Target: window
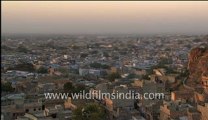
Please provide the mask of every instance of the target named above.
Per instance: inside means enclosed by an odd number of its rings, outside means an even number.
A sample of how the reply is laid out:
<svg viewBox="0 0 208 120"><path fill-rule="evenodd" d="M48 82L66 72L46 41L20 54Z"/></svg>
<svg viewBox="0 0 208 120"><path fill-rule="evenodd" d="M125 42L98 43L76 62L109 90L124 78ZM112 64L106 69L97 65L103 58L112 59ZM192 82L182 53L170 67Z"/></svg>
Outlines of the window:
<svg viewBox="0 0 208 120"><path fill-rule="evenodd" d="M56 118L56 114L52 114L52 116L51 114L52 118Z"/></svg>
<svg viewBox="0 0 208 120"><path fill-rule="evenodd" d="M43 105L42 108L43 111L45 109L45 105Z"/></svg>
<svg viewBox="0 0 208 120"><path fill-rule="evenodd" d="M28 113L29 111L29 109L26 109L25 112Z"/></svg>

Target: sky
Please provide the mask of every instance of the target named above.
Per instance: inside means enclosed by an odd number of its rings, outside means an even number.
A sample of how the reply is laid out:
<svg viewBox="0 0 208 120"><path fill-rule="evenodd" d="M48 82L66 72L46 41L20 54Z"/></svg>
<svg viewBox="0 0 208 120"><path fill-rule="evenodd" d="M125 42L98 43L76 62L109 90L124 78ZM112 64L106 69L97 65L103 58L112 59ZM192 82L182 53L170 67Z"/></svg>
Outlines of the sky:
<svg viewBox="0 0 208 120"><path fill-rule="evenodd" d="M59 34L106 34L110 33L111 34L204 34L208 33L208 2L204 1L205 2L189 1L190 2L168 1L164 2L160 1L2 1L2 33L44 33L48 34L54 33Z"/></svg>

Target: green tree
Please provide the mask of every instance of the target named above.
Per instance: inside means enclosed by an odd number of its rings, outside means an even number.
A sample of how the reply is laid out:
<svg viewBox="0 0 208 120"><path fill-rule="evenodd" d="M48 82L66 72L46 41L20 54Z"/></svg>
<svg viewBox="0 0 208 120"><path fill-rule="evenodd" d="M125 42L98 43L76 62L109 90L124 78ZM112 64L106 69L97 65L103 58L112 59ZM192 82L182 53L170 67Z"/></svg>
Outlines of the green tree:
<svg viewBox="0 0 208 120"><path fill-rule="evenodd" d="M149 80L150 80L149 76L148 75L144 75L143 74L142 79Z"/></svg>
<svg viewBox="0 0 208 120"><path fill-rule="evenodd" d="M98 54L98 51L96 50L92 51L91 50L90 54Z"/></svg>
<svg viewBox="0 0 208 120"><path fill-rule="evenodd" d="M64 91L70 92L74 91L75 88L71 82L68 82L64 84Z"/></svg>
<svg viewBox="0 0 208 120"><path fill-rule="evenodd" d="M105 109L101 106L95 103L91 103L89 104L88 104L83 107L77 108L77 109L73 111L73 118L71 119L76 120L105 120L106 118L106 114Z"/></svg>
<svg viewBox="0 0 208 120"><path fill-rule="evenodd" d="M13 92L14 90L15 89L11 86L11 82L5 82L7 83L2 83L1 86L1 90L5 92Z"/></svg>
<svg viewBox="0 0 208 120"><path fill-rule="evenodd" d="M109 57L109 54L107 52L103 52L103 56L105 57Z"/></svg>
<svg viewBox="0 0 208 120"><path fill-rule="evenodd" d="M127 76L128 79L137 78L138 76L136 74L132 73Z"/></svg>
<svg viewBox="0 0 208 120"><path fill-rule="evenodd" d="M48 72L47 68L43 67L40 67L37 71L37 73L42 73L43 74L48 73Z"/></svg>
<svg viewBox="0 0 208 120"><path fill-rule="evenodd" d="M116 73L112 73L108 75L108 79L112 82L112 81L116 81L114 80L122 77L121 76L117 71Z"/></svg>
<svg viewBox="0 0 208 120"><path fill-rule="evenodd" d="M22 64L18 64L13 67L9 67L8 70L18 70L22 71L35 72L35 68L34 68L33 64L29 63L20 63Z"/></svg>
<svg viewBox="0 0 208 120"><path fill-rule="evenodd" d="M62 68L58 68L57 70L62 73L63 77L68 78L69 76L69 70L66 68L60 67Z"/></svg>
<svg viewBox="0 0 208 120"><path fill-rule="evenodd" d="M3 50L8 50L6 51L14 50L10 47L5 45L2 45L1 48Z"/></svg>
<svg viewBox="0 0 208 120"><path fill-rule="evenodd" d="M125 55L129 52L125 51L120 51L119 53L122 55Z"/></svg>
<svg viewBox="0 0 208 120"><path fill-rule="evenodd" d="M81 91L86 90L87 90L85 86L86 85L83 85L79 84L81 85L76 85L74 88L72 92L75 93L79 93ZM86 91L86 92L87 92L88 91Z"/></svg>
<svg viewBox="0 0 208 120"><path fill-rule="evenodd" d="M79 47L75 45L71 46L72 49L79 49Z"/></svg>
<svg viewBox="0 0 208 120"><path fill-rule="evenodd" d="M73 82L68 82L64 84L64 91L72 93L79 93L81 91L86 90L87 90L85 86L83 85L76 85L76 86L71 83ZM86 92L87 92L88 91L86 91Z"/></svg>
<svg viewBox="0 0 208 120"><path fill-rule="evenodd" d="M17 50L18 52L29 53L31 51L24 46L22 45L18 47Z"/></svg>
<svg viewBox="0 0 208 120"><path fill-rule="evenodd" d="M81 58L85 58L89 55L86 53L81 53L80 56Z"/></svg>
<svg viewBox="0 0 208 120"><path fill-rule="evenodd" d="M84 117L82 115L82 107L79 107L73 111L73 116L72 120L84 120Z"/></svg>
<svg viewBox="0 0 208 120"><path fill-rule="evenodd" d="M171 62L173 62L171 58L162 58L158 64L160 65L171 64L173 63Z"/></svg>
<svg viewBox="0 0 208 120"><path fill-rule="evenodd" d="M100 68L105 69L109 69L111 67L109 66L108 65L95 62L93 63L92 64L91 62L90 67L98 69Z"/></svg>

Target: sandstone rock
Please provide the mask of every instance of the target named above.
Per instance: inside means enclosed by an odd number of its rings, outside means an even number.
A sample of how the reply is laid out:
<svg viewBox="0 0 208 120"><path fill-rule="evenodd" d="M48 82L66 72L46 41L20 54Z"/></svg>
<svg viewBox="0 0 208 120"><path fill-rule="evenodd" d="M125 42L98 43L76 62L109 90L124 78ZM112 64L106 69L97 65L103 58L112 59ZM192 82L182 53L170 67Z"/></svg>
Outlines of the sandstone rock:
<svg viewBox="0 0 208 120"><path fill-rule="evenodd" d="M202 84L202 79L207 75L208 71L208 47L195 47L197 48L193 48L190 52L189 55L189 59L188 68L190 75L189 73L189 78L187 82L187 86L188 85L194 88L200 86L200 87L204 87L204 84ZM204 88L207 89L208 89L208 88Z"/></svg>

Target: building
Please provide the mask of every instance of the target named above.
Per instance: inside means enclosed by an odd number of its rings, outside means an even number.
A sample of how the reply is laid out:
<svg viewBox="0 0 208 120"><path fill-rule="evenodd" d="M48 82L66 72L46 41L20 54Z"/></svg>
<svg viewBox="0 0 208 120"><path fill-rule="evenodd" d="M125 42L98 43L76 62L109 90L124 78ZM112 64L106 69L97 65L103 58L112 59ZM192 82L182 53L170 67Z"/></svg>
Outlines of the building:
<svg viewBox="0 0 208 120"><path fill-rule="evenodd" d="M181 117L187 116L187 111L189 108L193 108L194 107L188 104L183 103L180 101L174 101L176 102L169 101L171 102L164 103L160 108L160 120L176 119L179 119Z"/></svg>
<svg viewBox="0 0 208 120"><path fill-rule="evenodd" d="M194 98L194 92L192 91L175 91L171 92L171 100L173 101L185 99L183 100L192 100L193 102Z"/></svg>

